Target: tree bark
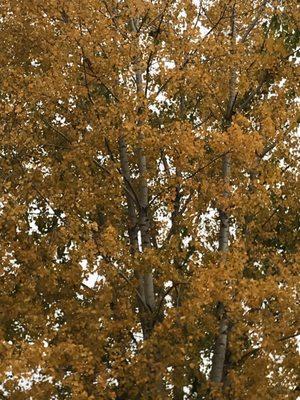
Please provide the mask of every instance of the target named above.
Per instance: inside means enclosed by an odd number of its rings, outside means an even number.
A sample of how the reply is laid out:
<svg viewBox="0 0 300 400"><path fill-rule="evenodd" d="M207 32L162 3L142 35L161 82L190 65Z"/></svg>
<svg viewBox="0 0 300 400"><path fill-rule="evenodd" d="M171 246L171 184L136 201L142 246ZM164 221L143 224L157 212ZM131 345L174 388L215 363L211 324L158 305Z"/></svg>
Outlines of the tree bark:
<svg viewBox="0 0 300 400"><path fill-rule="evenodd" d="M127 203L128 211L128 232L130 241L131 251L134 254L138 249L138 223L136 210L136 206L133 199L134 195L132 192L131 178L128 158L126 141L124 136L119 137L119 150L120 156L121 170L124 182L125 188L126 188L125 193Z"/></svg>
<svg viewBox="0 0 300 400"><path fill-rule="evenodd" d="M229 326L229 322L227 317L225 308L223 304L220 304L217 313L220 320L219 332L215 343L214 352L212 362L212 368L210 378L212 382L221 383L223 379L224 371L224 367L227 348ZM220 210L220 223L219 246L219 251L226 254L229 249L229 216L224 210ZM229 182L230 176L230 154L224 154L222 162L222 166L223 178L226 185ZM228 196L228 192L224 192L224 196Z"/></svg>
<svg viewBox="0 0 300 400"><path fill-rule="evenodd" d="M218 306L217 314L220 321L219 332L216 338L213 355L210 378L212 382L221 383L224 378L224 371L227 348L229 328L229 322L224 304L220 303ZM221 209L219 212L220 223L219 240L219 247L218 249L224 259L226 259L226 254L229 250L229 231L230 225L229 216L225 209ZM237 74L235 66L232 65L229 84L229 93L225 118L224 125L227 129L230 126L237 94L236 90ZM231 164L230 153L226 153L222 158L222 179L226 188L230 181L230 172ZM231 53L233 54L235 50L236 40L236 17L235 4L233 4L231 18ZM228 189L225 189L223 193L224 198L229 196Z"/></svg>
<svg viewBox="0 0 300 400"><path fill-rule="evenodd" d="M143 153L143 149L141 143L143 140L143 135L140 131L138 139L140 143L137 150L138 164L140 176L139 191L139 202L140 206L139 225L141 234L142 244L142 249L144 250L151 247L150 226L150 222L148 214L149 201L148 196L148 190L146 174L147 174L147 164L145 155ZM144 284L145 300L148 307L153 311L155 307L154 287L153 280L153 274L149 269L144 275Z"/></svg>
<svg viewBox="0 0 300 400"><path fill-rule="evenodd" d="M142 247L142 251L151 247L150 222L148 212L149 214L149 202L147 176L147 161L143 146L144 135L142 129L142 124L138 119L137 123L138 133L138 145L136 149L136 153L138 161L139 177L139 227L141 235ZM145 301L146 305L152 314L155 309L155 296L153 278L153 274L150 266L146 266L146 272L142 275ZM142 97L143 93L143 82L142 73L139 64L139 60L136 60L137 67L135 75L137 95ZM146 339L150 336L153 326L152 315L148 315L148 319L146 322L144 333L144 338ZM134 19L132 19L131 22L132 29L135 34L139 34ZM142 105L136 114L138 115L143 112Z"/></svg>
<svg viewBox="0 0 300 400"><path fill-rule="evenodd" d="M128 214L128 231L130 243L130 248L132 256L139 251L138 244L138 219L136 210L136 206L133 199L134 197L134 193L132 193L132 188L130 170L127 151L127 147L126 142L124 136L119 137L119 150L120 154L121 170L124 182L125 188L126 186L125 194L127 202ZM144 279L143 275L135 271L135 275L138 281L138 289L139 295L137 298L138 305L141 321L142 328L144 337L148 335L149 327L148 329L147 317L146 315L148 311L146 305L146 300Z"/></svg>

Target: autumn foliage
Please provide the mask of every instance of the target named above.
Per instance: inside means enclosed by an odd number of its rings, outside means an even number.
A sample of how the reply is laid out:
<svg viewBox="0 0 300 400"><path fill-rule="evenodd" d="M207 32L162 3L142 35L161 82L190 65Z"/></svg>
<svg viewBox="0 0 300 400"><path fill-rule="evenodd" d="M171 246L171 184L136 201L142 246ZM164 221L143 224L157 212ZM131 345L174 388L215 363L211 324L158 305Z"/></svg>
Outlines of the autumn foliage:
<svg viewBox="0 0 300 400"><path fill-rule="evenodd" d="M4 399L61 400L185 400L190 399L277 400L298 398L297 373L298 357L297 292L299 265L299 148L297 130L299 91L297 47L299 43L299 8L296 0L202 0L2 0L0 6L0 187L0 283L0 397Z"/></svg>

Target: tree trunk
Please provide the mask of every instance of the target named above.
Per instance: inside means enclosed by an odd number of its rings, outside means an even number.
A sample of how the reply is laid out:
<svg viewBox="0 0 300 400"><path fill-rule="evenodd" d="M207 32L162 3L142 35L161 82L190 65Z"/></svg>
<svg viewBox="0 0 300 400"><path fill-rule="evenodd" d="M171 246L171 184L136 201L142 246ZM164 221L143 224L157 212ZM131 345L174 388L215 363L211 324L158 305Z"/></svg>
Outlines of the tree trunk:
<svg viewBox="0 0 300 400"><path fill-rule="evenodd" d="M140 173L139 182L139 194L138 198L139 204L139 213L138 224L141 235L142 247L142 251L151 247L150 222L148 213L149 203L147 177L147 162L143 147L144 136L142 130L142 125L140 121L137 121L138 135L138 145L136 149L136 153L138 161L139 175ZM145 305L147 309L142 318L143 331L144 339L146 339L150 336L153 326L152 314L153 314L155 307L155 299L153 279L153 275L151 270L151 266L147 266L147 271L140 276L140 284L143 288L142 292ZM143 92L143 83L142 74L138 64L139 64L139 60L137 60L137 69L135 74L137 95L140 96ZM133 32L137 34L136 22L132 19L131 24ZM142 112L142 107L137 111L137 115Z"/></svg>
<svg viewBox="0 0 300 400"><path fill-rule="evenodd" d="M121 170L123 177L125 188L125 193L127 202L128 214L128 231L130 243L130 249L132 255L139 251L138 244L138 219L136 209L136 205L134 200L135 196L132 187L126 142L124 136L119 137L119 150L120 154ZM144 338L149 336L149 324L147 315L149 311L146 304L145 283L143 274L141 274L135 271L135 275L138 281L138 294L137 299L141 322L143 333Z"/></svg>
<svg viewBox="0 0 300 400"><path fill-rule="evenodd" d="M212 367L211 374L210 378L212 382L220 383L223 381L224 371L224 367L226 354L228 337L228 331L229 325L228 321L223 304L220 305L218 312L220 318L220 322L219 333L216 339L214 352L212 362Z"/></svg>
<svg viewBox="0 0 300 400"><path fill-rule="evenodd" d="M212 362L212 368L210 378L212 382L221 383L224 378L224 371L227 348L228 341L229 323L226 312L225 305L221 303L218 307L218 317L220 321L219 330L215 343ZM221 209L219 212L220 220L219 247L219 251L225 260L229 249L229 226L230 228L229 216L226 211ZM232 65L229 84L229 94L225 119L225 128L230 126L237 93L236 90L237 74L235 66ZM225 188L230 183L230 170L231 164L230 153L225 153L222 159L222 177ZM235 4L233 4L231 18L231 53L234 53L236 42L236 17ZM229 196L228 190L226 188L223 194L224 198Z"/></svg>
<svg viewBox="0 0 300 400"><path fill-rule="evenodd" d="M148 213L149 203L147 177L147 162L143 147L144 136L141 128L141 124L138 122L139 131L138 140L139 144L137 150L138 164L140 176L139 192L140 214L139 223L141 234L143 250L151 247L150 224ZM150 265L149 271L144 274L144 282L145 300L147 305L151 311L154 311L155 305L155 300L153 278L153 276ZM140 95L143 93L143 83L141 70L138 67L136 74L137 94ZM137 33L135 22L132 19L132 25L135 33Z"/></svg>
<svg viewBox="0 0 300 400"><path fill-rule="evenodd" d="M218 383L222 382L223 378L224 366L226 354L228 337L228 329L229 325L224 305L220 303L218 311L218 316L220 320L219 334L216 339L213 356L212 363L212 367L210 379L214 382ZM226 254L229 248L229 216L224 210L220 210L220 223L219 246L219 251ZM229 182L230 174L230 156L228 153L223 156L222 164L222 168L223 178L226 185ZM228 192L224 192L224 196L228 196Z"/></svg>

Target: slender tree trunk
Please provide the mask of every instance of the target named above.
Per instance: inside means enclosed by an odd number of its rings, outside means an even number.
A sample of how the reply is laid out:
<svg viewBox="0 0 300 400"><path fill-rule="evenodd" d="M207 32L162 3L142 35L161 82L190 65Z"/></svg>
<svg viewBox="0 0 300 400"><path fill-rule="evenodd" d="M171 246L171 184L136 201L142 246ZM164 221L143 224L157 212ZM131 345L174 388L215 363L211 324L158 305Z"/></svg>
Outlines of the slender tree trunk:
<svg viewBox="0 0 300 400"><path fill-rule="evenodd" d="M128 232L130 241L131 251L134 254L138 249L138 223L136 211L136 206L134 200L134 194L132 190L132 186L131 179L130 170L127 152L127 147L125 137L121 136L119 139L119 150L120 156L121 170L124 182L125 188L126 188L125 193L127 202L128 212Z"/></svg>
<svg viewBox="0 0 300 400"><path fill-rule="evenodd" d="M221 318L220 322L219 333L216 340L213 358L212 363L211 377L211 381L218 383L222 382L224 373L224 367L227 347L228 335L228 329L229 325L223 305L221 303L220 308L218 313Z"/></svg>
<svg viewBox="0 0 300 400"><path fill-rule="evenodd" d="M138 145L136 149L136 153L138 161L139 175L139 217L138 222L141 235L142 247L142 251L151 247L150 223L149 216L149 202L147 176L147 161L143 146L144 136L142 129L142 123L137 120L138 136ZM142 275L144 299L146 305L148 309L148 317L144 325L144 339L146 339L150 336L153 326L152 314L155 308L155 296L153 278L153 274L151 270L151 266L146 266L146 271ZM142 97L143 91L143 84L142 73L139 64L139 60L136 60L137 67L135 75L137 95ZM131 23L133 32L137 35L138 31L135 22L132 18ZM137 115L143 112L142 107L138 110Z"/></svg>
<svg viewBox="0 0 300 400"><path fill-rule="evenodd" d="M135 194L132 189L132 184L129 165L126 142L124 136L119 137L119 148L121 167L125 188L126 188L125 193L127 202L128 214L128 231L130 243L131 254L133 255L139 251L138 244L138 219L136 209L136 205L134 200ZM146 300L144 278L145 277L141 274L135 271L135 275L138 281L138 288L139 296L137 296L137 300L138 304L142 327L144 337L148 335L149 330L147 320L147 314L149 311L146 306Z"/></svg>
<svg viewBox="0 0 300 400"><path fill-rule="evenodd" d="M218 316L220 320L219 334L216 339L213 357L212 362L212 367L210 379L214 382L218 383L222 382L224 373L224 366L226 354L228 338L229 323L224 305L220 304L218 308ZM224 210L220 210L220 223L219 246L219 251L226 254L229 248L229 216ZM230 154L223 155L222 165L223 173L223 178L226 185L229 182L230 176ZM224 196L228 196L228 192L224 192Z"/></svg>
<svg viewBox="0 0 300 400"><path fill-rule="evenodd" d="M229 322L224 304L220 303L218 306L217 314L220 322L218 335L217 335L214 348L210 378L212 382L221 383L224 378L225 362L228 342ZM221 255L226 261L226 255L229 250L229 231L230 225L229 216L225 209L221 209L219 212L220 221L219 242L219 252L223 255ZM237 75L235 66L232 65L229 84L229 95L226 114L224 124L227 129L230 126L234 107L236 99L236 87ZM226 188L230 181L230 173L231 161L230 154L226 153L222 159L222 179ZM235 4L233 4L231 18L231 52L234 53L236 42L236 21ZM225 189L222 196L229 197L228 189Z"/></svg>
<svg viewBox="0 0 300 400"><path fill-rule="evenodd" d="M147 176L146 178L147 170L147 164L145 155L143 153L143 149L141 143L143 140L143 135L141 131L138 139L140 144L137 150L139 173L140 173L139 196L140 211L139 220L139 224L141 235L142 242L142 246L143 250L151 247L150 224L148 213L149 202L148 195ZM153 282L153 275L151 271L149 271L144 274L144 281L145 301L149 308L153 311L155 307L154 287Z"/></svg>

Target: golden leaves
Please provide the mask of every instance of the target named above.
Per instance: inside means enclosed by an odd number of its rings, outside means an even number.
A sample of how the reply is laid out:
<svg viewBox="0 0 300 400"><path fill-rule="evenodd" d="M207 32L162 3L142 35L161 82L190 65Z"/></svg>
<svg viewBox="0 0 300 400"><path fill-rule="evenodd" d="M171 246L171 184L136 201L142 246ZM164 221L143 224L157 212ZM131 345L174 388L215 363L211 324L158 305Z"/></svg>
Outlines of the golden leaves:
<svg viewBox="0 0 300 400"><path fill-rule="evenodd" d="M274 9L267 5L243 44L239 37L255 19L262 3L235 2L238 34L236 46L232 46L232 3L204 1L200 10L190 1L177 2L149 1L100 2L89 0L65 2L16 1L4 1L1 43L1 154L0 175L2 194L0 206L1 308L0 321L4 382L9 397L25 396L37 399L64 397L80 399L173 399L175 389L189 388L191 397L285 398L295 383L293 372L295 360L295 347L283 344L281 334L293 335L296 318L297 232L296 139L292 132L296 127L296 68L286 52L289 31L293 34L293 13L289 4ZM224 302L232 326L229 338L229 385L223 394L217 384L208 395L207 379L202 373L210 359L215 335L218 331L217 303ZM230 251L221 263L218 247L221 211L228 215ZM45 381L36 381L30 392L20 393L16 378L40 367ZM229 77L234 68L236 75L236 93L230 118L225 116L228 105ZM284 355L285 384L268 353ZM128 169L125 176L120 160L119 138L125 136ZM221 161L224 153L230 154L231 176L224 182ZM154 307L149 306L149 275L153 278ZM6 382L5 374L11 366L16 380ZM137 28L133 33L128 27L129 18L134 18ZM142 338L145 326L151 334L147 340ZM276 27L275 18L286 20L284 25ZM260 354L254 351L259 345L263 346ZM270 373L278 380L271 383ZM144 158L141 173L141 153Z"/></svg>

